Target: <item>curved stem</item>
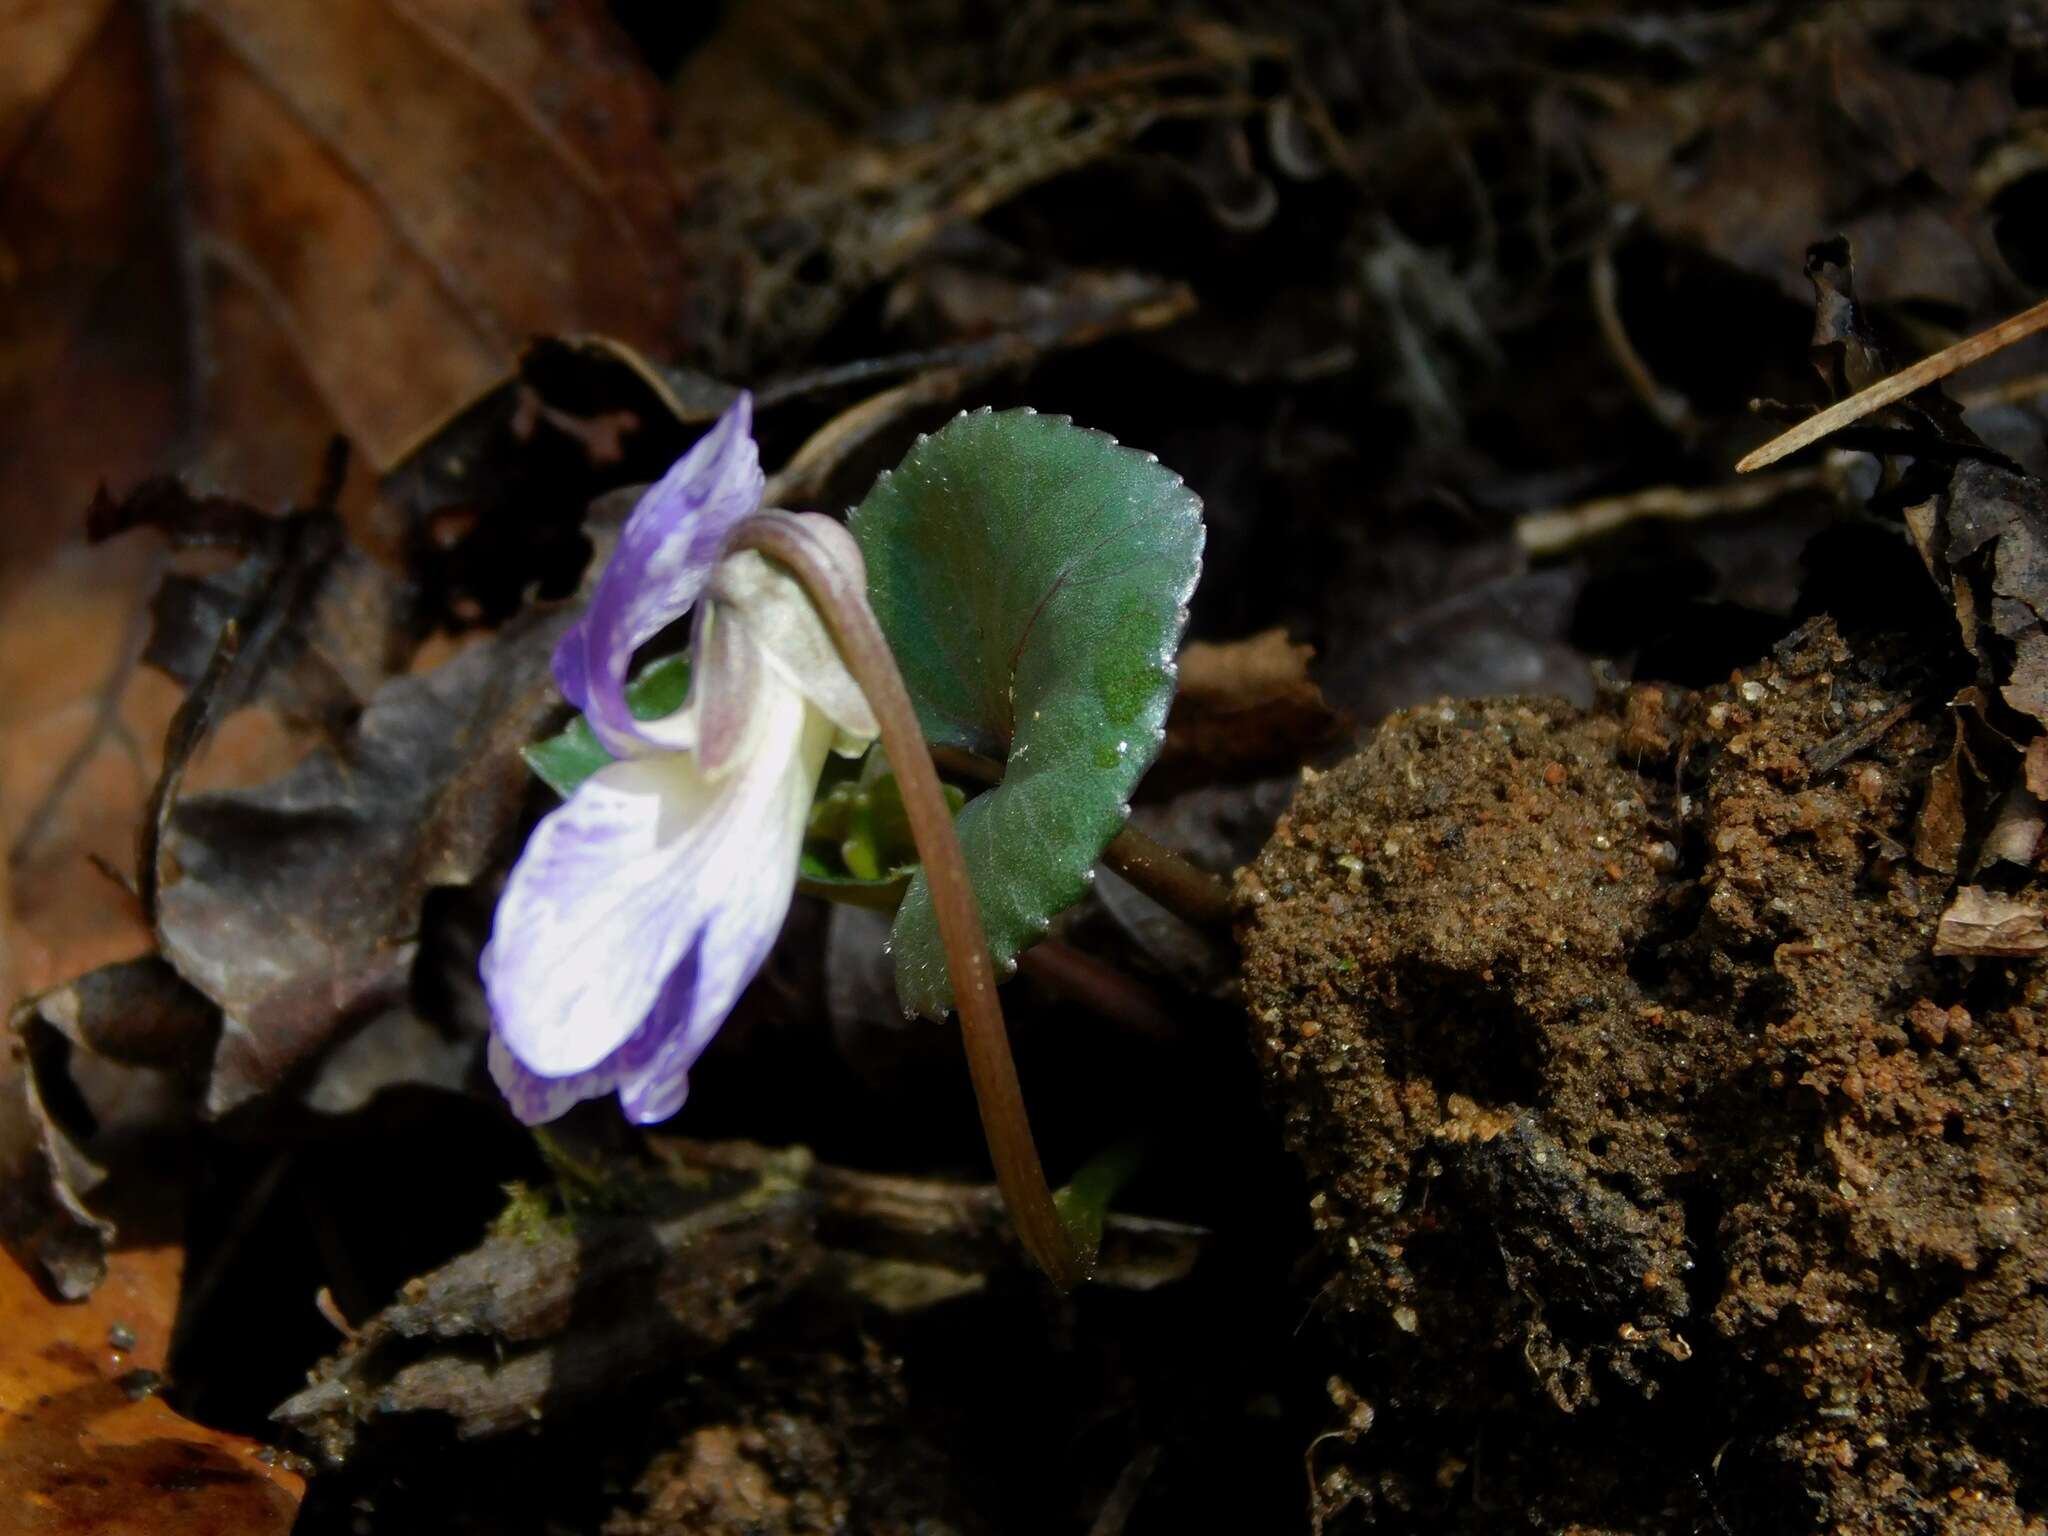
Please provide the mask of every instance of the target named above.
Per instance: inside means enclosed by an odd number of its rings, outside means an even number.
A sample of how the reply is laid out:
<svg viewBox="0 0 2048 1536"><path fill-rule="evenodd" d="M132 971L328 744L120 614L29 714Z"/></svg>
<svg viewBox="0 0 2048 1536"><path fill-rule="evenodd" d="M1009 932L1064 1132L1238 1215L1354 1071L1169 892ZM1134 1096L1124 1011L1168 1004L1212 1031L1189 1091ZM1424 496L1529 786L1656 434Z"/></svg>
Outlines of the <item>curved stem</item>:
<svg viewBox="0 0 2048 1536"><path fill-rule="evenodd" d="M735 530L729 548L752 548L790 570L812 598L875 715L932 896L960 1020L963 1042L999 1189L1024 1246L1055 1284L1067 1289L1085 1278L1069 1234L1055 1206L1033 1138L1000 1006L986 936L947 804L904 680L862 590L837 561L820 549L801 521L770 511L748 519Z"/></svg>

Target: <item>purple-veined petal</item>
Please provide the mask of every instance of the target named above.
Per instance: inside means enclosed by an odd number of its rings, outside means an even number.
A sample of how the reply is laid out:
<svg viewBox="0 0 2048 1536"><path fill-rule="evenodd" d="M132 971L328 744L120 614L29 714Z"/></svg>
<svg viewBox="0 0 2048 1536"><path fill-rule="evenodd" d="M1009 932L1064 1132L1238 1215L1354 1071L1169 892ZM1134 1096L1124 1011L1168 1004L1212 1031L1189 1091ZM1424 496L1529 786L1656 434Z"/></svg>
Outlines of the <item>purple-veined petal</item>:
<svg viewBox="0 0 2048 1536"><path fill-rule="evenodd" d="M495 1033L487 1042L486 1061L490 1075L517 1119L528 1125L540 1125L561 1117L580 1102L609 1094L616 1088L618 1076L608 1060L585 1072L562 1078L545 1078L526 1069Z"/></svg>
<svg viewBox="0 0 2048 1536"><path fill-rule="evenodd" d="M551 669L557 689L571 706L580 712L588 708L589 690L586 643L583 635L587 617L577 620L558 642L551 659Z"/></svg>
<svg viewBox="0 0 2048 1536"><path fill-rule="evenodd" d="M743 392L702 438L641 499L625 522L584 618L562 638L554 659L554 675L565 696L585 712L599 738L615 756L632 756L649 746L675 748L663 739L658 723L635 722L625 700L625 686L635 650L689 610L706 584L720 548L734 525L758 507L764 482L751 433L751 397Z"/></svg>
<svg viewBox="0 0 2048 1536"><path fill-rule="evenodd" d="M564 1077L592 1068L622 1044L647 1016L692 938L669 919L691 884L693 834L707 822L708 796L688 757L661 756L614 763L602 769L537 825L501 897L481 966L495 1026L524 1065L545 1076Z"/></svg>
<svg viewBox="0 0 2048 1536"><path fill-rule="evenodd" d="M765 666L750 704L743 757L713 779L692 756L666 754L614 763L601 770L538 826L507 885L482 962L495 1035L518 1063L534 1076L563 1080L589 1072L637 1037L687 957L695 967L687 1005L648 1050L685 1072L761 965L790 905L803 829L833 727Z"/></svg>
<svg viewBox="0 0 2048 1536"><path fill-rule="evenodd" d="M660 1078L659 1102L640 1085L649 1083L686 1014L695 985L694 954L686 954L663 988L652 1011L628 1040L593 1068L565 1077L543 1077L523 1065L494 1030L487 1044L487 1068L518 1119L527 1124L541 1124L558 1118L578 1103L618 1091L627 1082L634 1084L643 1108L662 1109L662 1113L636 1116L643 1124L669 1117L679 1108L687 1090L687 1068Z"/></svg>

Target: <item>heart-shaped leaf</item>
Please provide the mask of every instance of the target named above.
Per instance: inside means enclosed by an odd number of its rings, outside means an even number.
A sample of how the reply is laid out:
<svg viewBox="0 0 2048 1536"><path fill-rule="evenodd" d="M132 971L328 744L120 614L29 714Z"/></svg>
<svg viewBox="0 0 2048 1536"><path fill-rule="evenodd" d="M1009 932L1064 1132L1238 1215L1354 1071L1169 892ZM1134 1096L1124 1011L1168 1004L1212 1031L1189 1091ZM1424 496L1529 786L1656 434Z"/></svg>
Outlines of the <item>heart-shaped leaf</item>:
<svg viewBox="0 0 2048 1536"><path fill-rule="evenodd" d="M1154 458L1062 419L1024 411L964 415L917 444L897 469L882 476L850 521L867 563L870 599L908 684L928 740L1003 759L1004 781L968 804L956 823L994 957L1003 970L1085 891L1093 863L1124 823L1130 794L1158 751L1175 681L1174 659L1201 561L1200 499ZM937 1018L951 1004L951 989L928 888L921 872L910 882L891 940L899 993L907 1008Z"/></svg>

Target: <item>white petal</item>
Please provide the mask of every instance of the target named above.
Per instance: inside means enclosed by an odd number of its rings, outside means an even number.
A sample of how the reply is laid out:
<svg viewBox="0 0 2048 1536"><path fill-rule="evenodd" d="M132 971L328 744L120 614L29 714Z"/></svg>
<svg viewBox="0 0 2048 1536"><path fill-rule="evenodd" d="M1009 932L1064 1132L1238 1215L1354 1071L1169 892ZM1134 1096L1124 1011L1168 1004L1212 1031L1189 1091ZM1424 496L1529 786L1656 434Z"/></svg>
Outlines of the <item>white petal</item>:
<svg viewBox="0 0 2048 1536"><path fill-rule="evenodd" d="M645 1018L693 937L672 916L687 895L711 799L690 757L661 755L605 766L536 827L500 900L481 966L497 1029L521 1063L543 1076L562 1077L590 1069L623 1043Z"/></svg>
<svg viewBox="0 0 2048 1536"><path fill-rule="evenodd" d="M766 957L791 901L804 826L832 726L764 666L752 696L741 754L715 779L692 757L662 755L615 763L601 770L537 827L501 899L482 967L496 1032L518 1063L541 1078L566 1078L589 1072L636 1038L687 957L695 967L687 999L675 999L675 1019L660 1022L682 1033L675 1049L643 1036L633 1055L693 1062Z"/></svg>

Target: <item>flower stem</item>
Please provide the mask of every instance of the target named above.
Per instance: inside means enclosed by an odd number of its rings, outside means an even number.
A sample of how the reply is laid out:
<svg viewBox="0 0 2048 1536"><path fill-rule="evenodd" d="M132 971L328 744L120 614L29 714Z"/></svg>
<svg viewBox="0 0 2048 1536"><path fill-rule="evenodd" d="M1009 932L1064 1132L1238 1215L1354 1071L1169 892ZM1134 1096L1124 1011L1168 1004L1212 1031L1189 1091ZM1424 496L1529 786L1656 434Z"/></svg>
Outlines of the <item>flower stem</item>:
<svg viewBox="0 0 2048 1536"><path fill-rule="evenodd" d="M875 715L930 890L960 1019L963 1042L999 1189L1023 1245L1056 1285L1066 1290L1084 1278L1083 1265L1053 1199L1033 1138L999 1000L984 928L946 800L905 683L863 591L833 558L817 547L809 530L788 514L766 512L745 520L734 532L729 548L751 548L789 569L813 600Z"/></svg>

